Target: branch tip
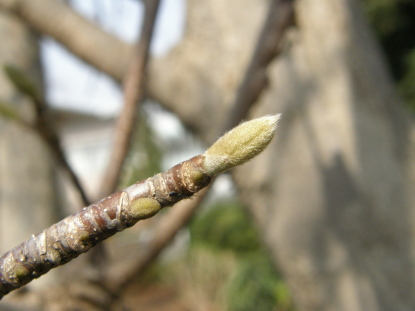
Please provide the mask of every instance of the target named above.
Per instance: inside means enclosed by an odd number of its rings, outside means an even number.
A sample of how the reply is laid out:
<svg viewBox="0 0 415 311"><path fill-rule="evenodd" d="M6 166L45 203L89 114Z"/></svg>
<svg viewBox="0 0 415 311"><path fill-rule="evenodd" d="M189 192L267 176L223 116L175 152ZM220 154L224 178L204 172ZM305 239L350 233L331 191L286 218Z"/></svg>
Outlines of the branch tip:
<svg viewBox="0 0 415 311"><path fill-rule="evenodd" d="M207 173L214 176L235 166L243 164L263 151L271 141L276 130L277 124L280 118L280 114L275 115L269 115L246 122L241 124L230 131L217 140L204 154L205 158L204 167Z"/></svg>

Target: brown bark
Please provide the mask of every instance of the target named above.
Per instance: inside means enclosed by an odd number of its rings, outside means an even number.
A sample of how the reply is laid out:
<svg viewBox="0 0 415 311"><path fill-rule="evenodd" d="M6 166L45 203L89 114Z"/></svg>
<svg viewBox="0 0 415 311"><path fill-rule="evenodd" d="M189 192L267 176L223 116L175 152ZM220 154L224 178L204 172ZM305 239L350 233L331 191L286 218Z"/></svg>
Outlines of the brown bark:
<svg viewBox="0 0 415 311"><path fill-rule="evenodd" d="M28 240L1 256L0 261L0 299L8 293L24 285L48 272L53 268L64 264L84 253L97 244L118 232L134 225L137 221L151 217L164 207L172 205L181 200L188 198L209 184L212 177L205 172L204 166L205 156L200 155L177 165L165 172L137 183L96 203L91 205L53 225L36 236L34 235Z"/></svg>

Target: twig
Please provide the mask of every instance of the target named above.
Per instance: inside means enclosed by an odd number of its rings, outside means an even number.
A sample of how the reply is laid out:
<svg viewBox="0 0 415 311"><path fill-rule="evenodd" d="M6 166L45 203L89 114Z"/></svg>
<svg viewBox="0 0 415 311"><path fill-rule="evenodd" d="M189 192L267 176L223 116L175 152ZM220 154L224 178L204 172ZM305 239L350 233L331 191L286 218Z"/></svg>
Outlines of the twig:
<svg viewBox="0 0 415 311"><path fill-rule="evenodd" d="M162 207L170 206L183 199L191 197L195 193L208 185L215 176L235 166L240 165L251 159L264 150L273 138L279 117L280 116L267 116L244 123L223 136L204 153L177 165L165 172L137 183L96 203L91 205L55 224L6 253L0 259L0 298L12 291L28 283L32 280L46 273L53 268L66 263L89 250L93 246L118 232L132 226L139 220L151 217L157 213Z"/></svg>
<svg viewBox="0 0 415 311"><path fill-rule="evenodd" d="M160 0L144 1L146 8L144 21L140 39L136 47L134 56L129 69L125 77L123 85L124 93L124 103L122 111L118 119L115 134L114 144L108 167L103 179L100 192L100 197L107 195L115 191L119 181L122 168L131 143L131 140L138 110L143 96L145 72L154 25L159 5Z"/></svg>

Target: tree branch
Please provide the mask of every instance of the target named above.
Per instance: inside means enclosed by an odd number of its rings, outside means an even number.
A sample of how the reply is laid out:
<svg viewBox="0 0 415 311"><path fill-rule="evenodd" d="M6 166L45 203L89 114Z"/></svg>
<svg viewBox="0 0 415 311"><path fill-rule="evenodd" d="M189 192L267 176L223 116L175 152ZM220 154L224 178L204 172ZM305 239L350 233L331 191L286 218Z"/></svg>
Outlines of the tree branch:
<svg viewBox="0 0 415 311"><path fill-rule="evenodd" d="M118 232L132 226L139 220L151 217L157 213L161 208L172 205L183 199L188 198L209 184L216 175L251 159L264 150L273 138L279 117L280 116L267 116L244 123L240 125L222 137L203 154L194 157L177 165L165 172L137 183L96 203L91 205L53 225L39 234L29 239L3 255L0 259L0 298L12 291L28 283L58 266L66 263L89 250L93 246Z"/></svg>
<svg viewBox="0 0 415 311"><path fill-rule="evenodd" d="M124 80L123 86L124 92L124 103L123 108L117 122L117 126L115 132L114 145L107 170L102 180L100 198L115 191L119 181L122 168L131 143L132 135L136 120L137 113L143 96L144 86L144 79L149 52L149 49L160 0L153 0L151 1L145 1L145 16L140 38L135 50L135 54Z"/></svg>
<svg viewBox="0 0 415 311"><path fill-rule="evenodd" d="M5 65L4 70L9 79L18 90L29 98L34 106L36 115L33 123L30 123L20 118L14 118L22 125L34 129L49 147L54 156L55 159L60 167L68 174L69 178L80 196L84 206L88 206L91 203L88 198L86 193L77 176L69 164L63 151L57 131L50 119L50 117L47 104L33 82L19 69L10 65Z"/></svg>
<svg viewBox="0 0 415 311"><path fill-rule="evenodd" d="M50 36L62 44L70 51L76 55L81 59L101 71L120 81L124 78L126 72L133 53L133 47L110 34L103 31L96 25L88 21L77 13L62 1L50 0L0 0L0 7L5 9L19 16L25 21L42 34Z"/></svg>
<svg viewBox="0 0 415 311"><path fill-rule="evenodd" d="M260 95L267 85L267 69L269 65L281 51L282 43L286 29L293 24L294 12L293 4L295 0L271 0L269 4L268 13L264 23L253 54L242 81L238 89L235 100L229 112L227 121L223 129L225 131L237 125L247 115L249 110L258 99Z"/></svg>

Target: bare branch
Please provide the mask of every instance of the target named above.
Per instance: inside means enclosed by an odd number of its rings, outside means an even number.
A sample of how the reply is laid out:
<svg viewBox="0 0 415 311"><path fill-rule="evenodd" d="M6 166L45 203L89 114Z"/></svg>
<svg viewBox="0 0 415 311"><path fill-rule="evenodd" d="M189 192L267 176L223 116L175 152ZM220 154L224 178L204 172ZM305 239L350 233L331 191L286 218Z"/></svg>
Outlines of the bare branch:
<svg viewBox="0 0 415 311"><path fill-rule="evenodd" d="M135 184L98 202L93 204L53 225L39 234L29 239L5 254L0 259L0 298L12 291L28 283L32 280L46 273L53 268L66 263L89 250L93 246L118 232L132 226L139 220L151 217L157 213L161 208L172 205L183 199L188 198L209 184L216 174L247 161L264 150L273 138L279 118L278 115L264 117L244 123L225 135L204 154L192 158L177 165L165 172ZM217 144L234 146L237 148L218 148ZM217 162L218 158L222 158L222 162Z"/></svg>
<svg viewBox="0 0 415 311"><path fill-rule="evenodd" d="M117 122L117 124L112 152L107 170L103 178L103 182L101 186L101 193L100 197L107 195L116 190L120 177L121 170L130 146L133 130L136 122L136 118L143 95L144 87L144 79L151 40L160 0L153 0L151 1L145 1L146 8L144 22L140 38L135 50L135 54L132 61L123 83L124 93L124 103L123 108Z"/></svg>

